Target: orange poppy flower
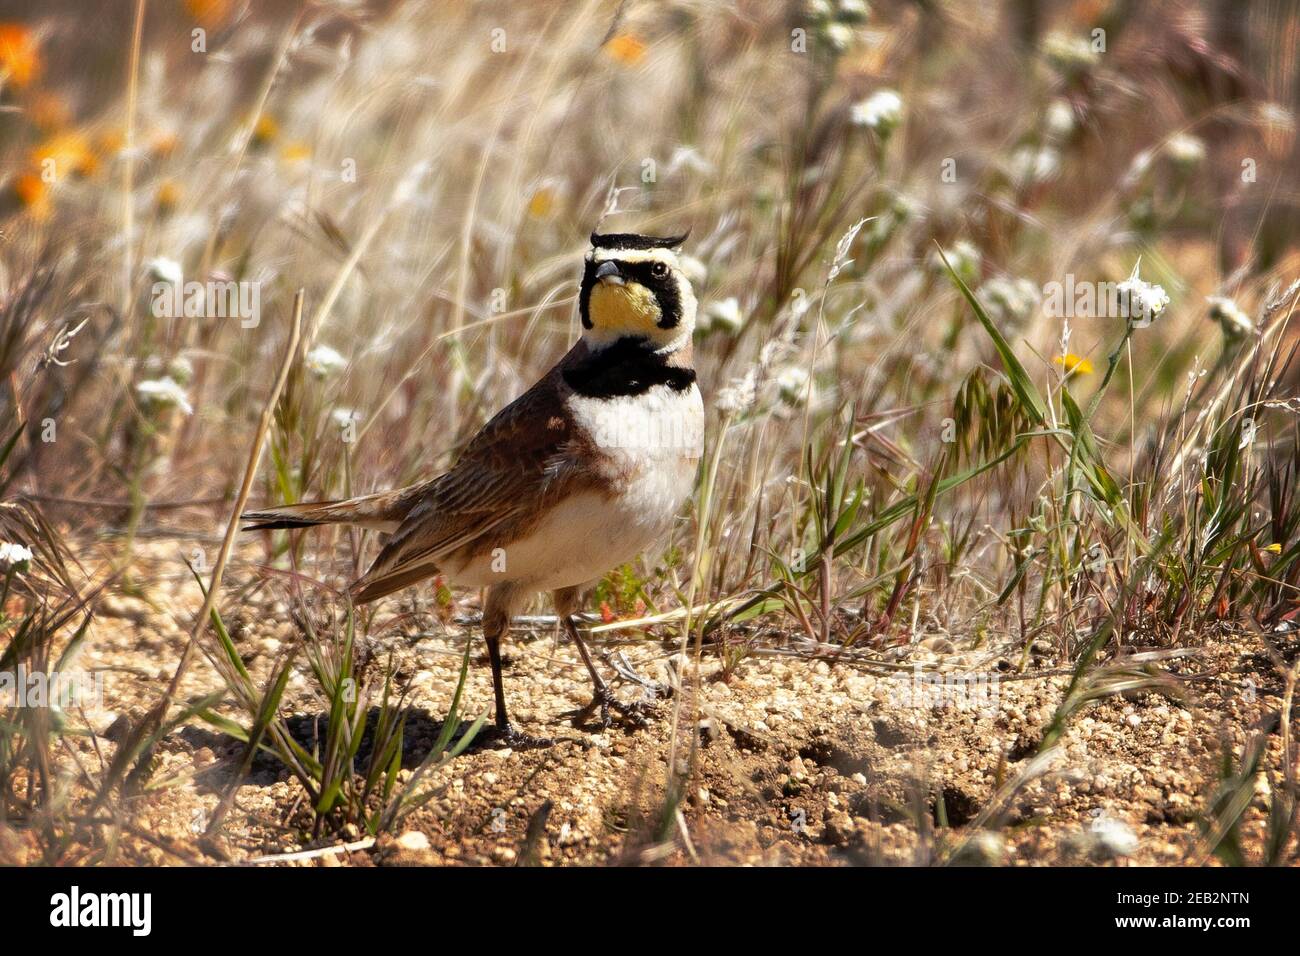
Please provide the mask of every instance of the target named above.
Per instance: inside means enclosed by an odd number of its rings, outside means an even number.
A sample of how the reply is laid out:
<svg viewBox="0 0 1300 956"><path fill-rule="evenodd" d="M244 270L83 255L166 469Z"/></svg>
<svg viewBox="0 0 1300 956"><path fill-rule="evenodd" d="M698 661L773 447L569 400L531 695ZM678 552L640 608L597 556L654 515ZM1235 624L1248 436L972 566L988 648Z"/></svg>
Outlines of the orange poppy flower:
<svg viewBox="0 0 1300 956"><path fill-rule="evenodd" d="M232 0L184 0L184 5L190 16L202 26L209 29L216 29L223 25L230 15L232 8Z"/></svg>
<svg viewBox="0 0 1300 956"><path fill-rule="evenodd" d="M626 66L632 66L638 64L644 58L646 51L646 44L633 34L622 33L614 36L605 45L605 50L612 59Z"/></svg>
<svg viewBox="0 0 1300 956"><path fill-rule="evenodd" d="M14 86L21 88L27 87L39 76L41 69L41 61L38 41L32 31L21 23L7 22L0 24L0 68Z"/></svg>

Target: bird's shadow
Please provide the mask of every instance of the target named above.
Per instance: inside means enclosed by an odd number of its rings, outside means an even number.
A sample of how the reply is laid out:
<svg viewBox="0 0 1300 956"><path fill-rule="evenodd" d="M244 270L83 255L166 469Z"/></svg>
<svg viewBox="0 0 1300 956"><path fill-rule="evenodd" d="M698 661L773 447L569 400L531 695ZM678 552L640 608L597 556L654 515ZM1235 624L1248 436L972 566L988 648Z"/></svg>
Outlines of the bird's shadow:
<svg viewBox="0 0 1300 956"><path fill-rule="evenodd" d="M194 779L202 786L218 790L229 784L243 760L246 744L231 735L202 726L186 724L177 735L195 751L206 747L223 758L200 770ZM414 770L429 756L443 731L445 720L421 708L407 710L402 739L401 768ZM329 713L323 712L314 714L297 714L286 717L284 723L292 739L308 753L319 754L324 750L328 733ZM260 748L253 759L244 783L268 787L281 779L288 768L274 755ZM375 729L379 721L380 709L372 706L367 713L365 730L353 760L354 771L367 773L375 746ZM489 747L492 740L490 725L484 725L464 752L475 752ZM447 749L452 749L472 727L473 721L461 721L448 742Z"/></svg>

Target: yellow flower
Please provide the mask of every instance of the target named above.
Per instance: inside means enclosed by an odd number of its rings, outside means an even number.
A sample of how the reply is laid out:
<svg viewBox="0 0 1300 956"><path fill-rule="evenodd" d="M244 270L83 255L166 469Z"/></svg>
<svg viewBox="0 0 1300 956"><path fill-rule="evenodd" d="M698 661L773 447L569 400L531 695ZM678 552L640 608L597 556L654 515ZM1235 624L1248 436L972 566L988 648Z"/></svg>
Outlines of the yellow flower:
<svg viewBox="0 0 1300 956"><path fill-rule="evenodd" d="M555 203L555 191L548 186L541 186L533 192L528 205L528 213L531 217L541 219L547 218L552 213Z"/></svg>
<svg viewBox="0 0 1300 956"><path fill-rule="evenodd" d="M180 186L175 180L167 179L160 183L157 190L156 203L159 213L165 215L171 212L179 202L182 195L182 190Z"/></svg>
<svg viewBox="0 0 1300 956"><path fill-rule="evenodd" d="M69 131L49 137L33 149L30 157L31 165L37 168L38 173L44 174L50 169L56 181L68 176L92 174L99 167L99 160L91 149L85 136L75 131Z"/></svg>
<svg viewBox="0 0 1300 956"><path fill-rule="evenodd" d="M41 66L39 43L31 30L23 24L10 22L0 23L0 70L15 87L25 88L40 74Z"/></svg>
<svg viewBox="0 0 1300 956"><path fill-rule="evenodd" d="M633 66L640 62L645 56L646 46L644 42L632 34L620 33L611 38L605 45L606 52L614 60L626 66Z"/></svg>
<svg viewBox="0 0 1300 956"><path fill-rule="evenodd" d="M1092 363L1086 358L1070 353L1054 357L1053 362L1063 367L1068 375L1079 374L1088 375L1094 371Z"/></svg>
<svg viewBox="0 0 1300 956"><path fill-rule="evenodd" d="M50 212L50 199L48 185L40 176L34 173L23 173L11 185L6 199L14 201L22 210L37 220L45 220Z"/></svg>
<svg viewBox="0 0 1300 956"><path fill-rule="evenodd" d="M1280 543L1273 543L1266 546L1263 550L1266 552L1276 554L1280 554L1282 549Z"/></svg>
<svg viewBox="0 0 1300 956"><path fill-rule="evenodd" d="M306 144L299 142L293 142L285 144L281 151L281 159L287 164L294 165L306 162L311 156L310 148Z"/></svg>
<svg viewBox="0 0 1300 956"><path fill-rule="evenodd" d="M110 128L98 134L96 138L95 149L101 155L107 157L114 157L125 148L125 132L118 128Z"/></svg>
<svg viewBox="0 0 1300 956"><path fill-rule="evenodd" d="M214 29L222 26L230 15L232 5L231 0L184 0L184 5L190 16L202 26L209 29Z"/></svg>
<svg viewBox="0 0 1300 956"><path fill-rule="evenodd" d="M251 138L253 145L264 146L276 138L279 133L278 123L270 116L263 112L254 122Z"/></svg>

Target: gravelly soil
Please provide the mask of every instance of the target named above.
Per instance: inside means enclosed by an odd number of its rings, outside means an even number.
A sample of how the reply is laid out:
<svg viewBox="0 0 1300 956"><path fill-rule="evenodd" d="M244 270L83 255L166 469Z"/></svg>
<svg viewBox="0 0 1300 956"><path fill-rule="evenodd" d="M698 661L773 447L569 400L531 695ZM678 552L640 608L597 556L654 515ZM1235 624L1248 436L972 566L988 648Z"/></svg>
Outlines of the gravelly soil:
<svg viewBox="0 0 1300 956"><path fill-rule="evenodd" d="M545 626L512 633L506 675L511 712L524 732L582 738L541 750L510 751L477 744L436 774L437 797L370 848L296 861L297 865L592 863L643 862L753 864L925 863L941 859L1008 864L1116 863L1177 864L1200 860L1200 814L1217 779L1225 741L1239 754L1254 725L1279 708L1282 683L1259 638L1207 640L1195 655L1161 663L1184 678L1169 692L1133 692L1090 704L1071 721L1051 762L1033 759L1070 677L1047 653L1025 655L1027 669L986 647L973 651L952 635L889 651L898 677L852 662L809 659L777 641L724 674L719 656L706 649L697 672L672 643L648 637L597 643L598 657L619 650L639 673L666 684L686 678L681 711L666 700L648 726L574 729L562 715L587 702L591 690L576 651ZM123 816L154 841L123 835L122 863L237 862L357 839L361 833L311 840L300 786L269 757L257 760L216 838L201 835L242 752L238 743L207 725L192 721L163 740L148 788L122 805ZM174 573L174 550L158 549L139 596L107 598L80 663L107 669L105 707L85 712L91 727L102 734L152 703L180 656L200 594ZM382 611L365 649L374 662L392 656L413 710L406 743L404 780L432 743L455 688L464 642L474 631L415 613L383 627L397 603ZM262 591L228 614L236 643L254 677L264 678L276 656L301 635L290 614ZM1281 786L1282 737L1272 732L1243 830L1248 851L1262 838L1267 788ZM304 664L291 680L284 707L303 740L326 707ZM679 764L691 773L675 817L663 809L674 712L683 720ZM491 713L491 674L476 644L464 702L466 714ZM945 704L919 699L911 668L917 662L949 673ZM220 688L212 666L201 660L183 681L182 697ZM82 761L110 760L114 744L103 737L78 741ZM0 841L0 856L22 863L30 842L11 830ZM951 679L974 666L987 682L963 689ZM1285 657L1295 657L1295 635L1272 636ZM242 568L235 567L226 595L237 593ZM632 700L640 688L623 681L619 694ZM473 613L472 595L457 610Z"/></svg>

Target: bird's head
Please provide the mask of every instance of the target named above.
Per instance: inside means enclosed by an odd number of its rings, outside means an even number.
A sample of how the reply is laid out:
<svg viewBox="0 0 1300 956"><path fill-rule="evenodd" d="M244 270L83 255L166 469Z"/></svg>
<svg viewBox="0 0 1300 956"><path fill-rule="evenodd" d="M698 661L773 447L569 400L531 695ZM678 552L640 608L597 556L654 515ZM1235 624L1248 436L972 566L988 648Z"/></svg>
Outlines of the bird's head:
<svg viewBox="0 0 1300 956"><path fill-rule="evenodd" d="M691 342L696 316L696 297L675 250L686 239L686 235L662 238L635 234L593 234L579 294L579 306L585 339L594 347L602 347L624 338L639 338L647 341L658 351L674 351Z"/></svg>

